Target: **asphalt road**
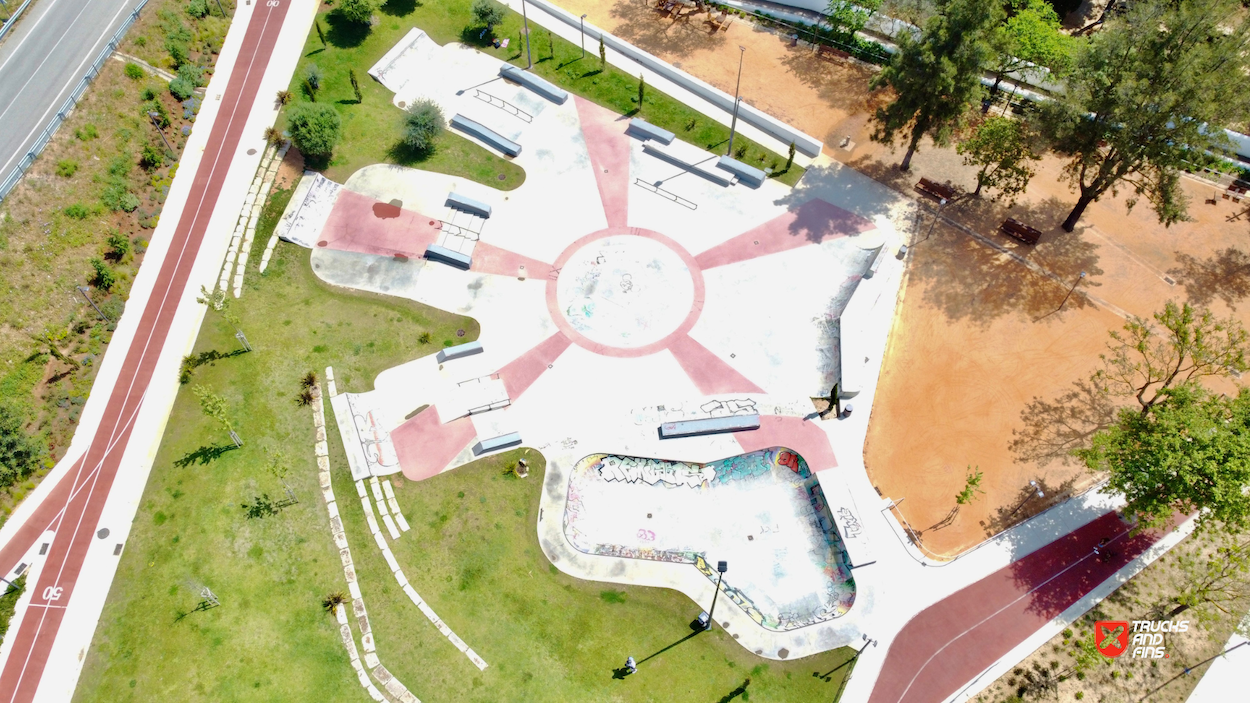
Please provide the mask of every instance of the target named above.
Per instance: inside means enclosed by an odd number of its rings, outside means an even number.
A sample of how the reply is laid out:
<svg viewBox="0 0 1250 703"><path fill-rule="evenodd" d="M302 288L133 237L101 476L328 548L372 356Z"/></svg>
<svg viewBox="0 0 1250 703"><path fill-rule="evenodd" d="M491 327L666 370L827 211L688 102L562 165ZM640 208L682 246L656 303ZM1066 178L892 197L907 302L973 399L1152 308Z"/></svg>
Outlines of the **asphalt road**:
<svg viewBox="0 0 1250 703"><path fill-rule="evenodd" d="M7 178L47 125L112 35L140 0L40 0L31 6L0 45L0 182ZM9 5L15 10L19 3L10 0Z"/></svg>

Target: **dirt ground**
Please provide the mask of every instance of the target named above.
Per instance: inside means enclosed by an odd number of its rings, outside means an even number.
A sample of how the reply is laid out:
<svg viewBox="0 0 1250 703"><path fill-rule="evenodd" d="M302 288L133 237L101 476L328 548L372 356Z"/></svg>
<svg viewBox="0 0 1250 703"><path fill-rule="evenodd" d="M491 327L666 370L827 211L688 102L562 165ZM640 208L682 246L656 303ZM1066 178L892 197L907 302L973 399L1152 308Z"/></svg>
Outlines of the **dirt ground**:
<svg viewBox="0 0 1250 703"><path fill-rule="evenodd" d="M1250 216L1228 221L1245 206L1221 199L1210 205L1214 187L1187 180L1193 221L1164 229L1144 204L1127 215L1123 196L1092 204L1074 234L1058 228L1077 198L1059 178L1063 163L1050 156L1041 162L1027 194L1011 209L987 200L966 200L947 206L944 214L1037 267L1031 268L954 227L932 226L932 202L914 224L912 256L903 302L896 316L864 454L870 476L882 494L903 501L898 510L920 536L923 548L936 558L951 557L996 532L1094 484L1095 479L1066 456L1085 418L1106 417L1113 409L1073 385L1096 367L1111 330L1121 327L1125 314L1149 316L1169 299L1190 302L1250 322L1240 304L1250 293ZM739 18L725 32L711 33L698 19L674 23L637 0L562 0L561 5L725 91L733 91L739 46L746 46L741 90L747 101L825 141L825 153L910 196L920 175L971 190L976 175L953 150L923 144L907 174L895 168L902 154L870 141L870 112L878 98L867 90L876 69L856 63L827 61ZM1005 216L1013 216L1044 231L1040 244L1030 248L995 232ZM955 501L969 467L983 471L983 496L956 512ZM1088 274L1061 310L1059 305L1082 271ZM1030 481L1037 481L1045 497L1037 498ZM849 136L851 149L838 147Z"/></svg>

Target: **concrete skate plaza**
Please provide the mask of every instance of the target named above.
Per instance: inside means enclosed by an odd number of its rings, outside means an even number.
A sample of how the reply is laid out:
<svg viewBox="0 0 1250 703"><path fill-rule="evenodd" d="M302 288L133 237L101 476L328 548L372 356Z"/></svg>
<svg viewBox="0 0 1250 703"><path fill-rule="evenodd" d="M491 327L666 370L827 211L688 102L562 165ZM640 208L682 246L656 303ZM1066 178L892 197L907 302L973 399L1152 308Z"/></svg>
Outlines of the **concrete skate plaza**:
<svg viewBox="0 0 1250 703"><path fill-rule="evenodd" d="M719 577L710 565L723 558L734 566L724 577L724 593L758 623L771 630L791 630L844 615L854 602L855 590L845 554L819 484L800 456L779 446L703 465L597 454L582 459L570 476L563 528L568 539L580 551L588 554L693 564L713 582Z"/></svg>

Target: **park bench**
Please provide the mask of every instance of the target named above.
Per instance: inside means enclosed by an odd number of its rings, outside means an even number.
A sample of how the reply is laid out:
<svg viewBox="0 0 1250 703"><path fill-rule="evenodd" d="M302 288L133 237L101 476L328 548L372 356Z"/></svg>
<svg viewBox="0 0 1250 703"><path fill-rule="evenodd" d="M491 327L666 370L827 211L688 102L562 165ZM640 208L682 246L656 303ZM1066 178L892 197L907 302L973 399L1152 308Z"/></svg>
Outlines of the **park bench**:
<svg viewBox="0 0 1250 703"><path fill-rule="evenodd" d="M953 187L935 182L925 178L921 178L915 186L916 190L921 193L936 200L944 200L948 201L953 200L956 192Z"/></svg>
<svg viewBox="0 0 1250 703"><path fill-rule="evenodd" d="M1034 245L1040 240L1041 232L1037 229L1024 224L1013 218L1008 218L1001 224L999 229L1005 234L1029 245Z"/></svg>
<svg viewBox="0 0 1250 703"><path fill-rule="evenodd" d="M828 45L819 45L817 51L818 58L829 60L842 60L850 58L850 54L847 52Z"/></svg>

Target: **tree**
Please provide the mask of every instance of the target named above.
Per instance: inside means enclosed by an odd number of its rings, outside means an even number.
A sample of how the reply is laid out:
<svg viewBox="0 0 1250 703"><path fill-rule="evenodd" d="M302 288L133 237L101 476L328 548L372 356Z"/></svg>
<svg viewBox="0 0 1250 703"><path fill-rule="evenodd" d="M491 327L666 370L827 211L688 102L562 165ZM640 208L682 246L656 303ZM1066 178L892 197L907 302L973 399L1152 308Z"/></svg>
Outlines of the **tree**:
<svg viewBox="0 0 1250 703"><path fill-rule="evenodd" d="M989 117L978 126L973 135L956 146L957 152L964 156L964 165L979 166L977 185L973 195L978 197L985 188L996 190L995 200L1005 199L1013 206L1017 196L1024 192L1034 173L1030 163L1041 158L1032 148L1032 137L1025 123L1004 117Z"/></svg>
<svg viewBox="0 0 1250 703"><path fill-rule="evenodd" d="M991 70L996 79L990 90L991 97L996 93L1003 78L1008 74L1034 65L1047 68L1054 72L1060 72L1066 69L1070 62L1074 45L1073 39L1061 31L1061 20L1052 6L1044 0L1009 0L1006 21L996 26L990 35L989 41L997 56ZM983 112L988 111L990 102L984 104Z"/></svg>
<svg viewBox="0 0 1250 703"><path fill-rule="evenodd" d="M6 403L0 403L0 483L6 486L11 485L27 477L40 467L46 454L46 448L42 441L25 433L24 426L28 415L17 410Z"/></svg>
<svg viewBox="0 0 1250 703"><path fill-rule="evenodd" d="M641 112L645 94L645 76L640 73L639 79L637 100L639 113Z"/></svg>
<svg viewBox="0 0 1250 703"><path fill-rule="evenodd" d="M335 12L346 21L358 24L370 24L376 8L374 0L340 0Z"/></svg>
<svg viewBox="0 0 1250 703"><path fill-rule="evenodd" d="M477 26L484 26L489 34L494 27L502 23L505 17L505 11L503 6L495 0L474 0L471 9L472 16Z"/></svg>
<svg viewBox="0 0 1250 703"><path fill-rule="evenodd" d="M304 154L321 156L328 155L332 152L340 137L341 121L337 112L333 107L323 104L300 104L291 109L288 115L287 128L296 147Z"/></svg>
<svg viewBox="0 0 1250 703"><path fill-rule="evenodd" d="M121 261L128 254L130 250L131 243L125 234L121 233L119 229L112 229L106 239L106 243L109 247L109 252L105 255L115 261Z"/></svg>
<svg viewBox="0 0 1250 703"><path fill-rule="evenodd" d="M938 14L929 19L919 37L903 31L897 38L899 50L871 84L872 89L888 86L898 95L895 100L875 113L876 126L871 139L891 146L906 131L907 150L899 168L905 172L923 136L929 135L937 145L945 145L967 115L969 105L978 100L982 94L980 79L983 68L992 59L986 36L997 22L1002 10L991 0L946 0Z"/></svg>
<svg viewBox="0 0 1250 703"><path fill-rule="evenodd" d="M91 258L90 263L93 269L93 273L91 281L96 287L107 292L111 290L116 283L116 274L102 259L96 258Z"/></svg>
<svg viewBox="0 0 1250 703"><path fill-rule="evenodd" d="M363 98L354 69L349 69L349 80L354 92L357 104L363 103Z"/></svg>
<svg viewBox="0 0 1250 703"><path fill-rule="evenodd" d="M599 54L601 61L600 71L606 70L606 48L602 33L601 32L599 39Z"/></svg>
<svg viewBox="0 0 1250 703"><path fill-rule="evenodd" d="M1163 526L1176 513L1186 514L1201 510L1199 526L1216 522L1231 530L1250 526L1250 497L1242 491L1250 482L1250 391L1243 389L1235 398L1213 394L1193 381L1159 391L1160 399L1147 414L1127 407L1120 411L1116 423L1094 435L1091 447L1074 452L1091 469L1109 473L1109 487L1127 496L1126 515L1138 521L1138 529Z"/></svg>
<svg viewBox="0 0 1250 703"><path fill-rule="evenodd" d="M140 164L143 169L150 172L164 165L165 156L163 151L157 147L151 144L145 144L141 152L140 159Z"/></svg>
<svg viewBox="0 0 1250 703"><path fill-rule="evenodd" d="M215 289L210 292L205 286L201 286L201 295L196 301L205 305L218 312L225 321L236 329L236 336L243 345L246 352L252 350L241 328L241 319L233 311L230 306L230 301L224 289Z"/></svg>
<svg viewBox="0 0 1250 703"><path fill-rule="evenodd" d="M312 102L316 102L317 94L321 88L321 71L315 64L311 64L307 67L303 83L304 91Z"/></svg>
<svg viewBox="0 0 1250 703"><path fill-rule="evenodd" d="M1126 185L1134 191L1127 204L1130 210L1142 196L1149 201L1160 222L1167 225L1187 219L1187 200L1180 188L1178 170L1192 154L1222 147L1227 140L1221 129L1207 129L1207 125L1234 124L1250 111L1250 93L1244 90L1250 40L1250 17L1241 14L1235 0L1145 0L1131 4L1124 15L1108 23L1079 53L1061 96L1042 108L1047 136L1056 151L1070 159L1063 175L1079 192L1078 200L1062 226L1071 233L1088 205L1109 192L1115 195Z"/></svg>
<svg viewBox="0 0 1250 703"><path fill-rule="evenodd" d="M235 442L237 446L241 446L228 415L226 401L223 396L215 393L208 387L198 383L191 389L199 401L203 415L217 422L231 435L231 439Z"/></svg>
<svg viewBox="0 0 1250 703"><path fill-rule="evenodd" d="M979 488L983 478L983 471L968 466L965 486L957 496L956 501L958 505L966 505L976 500L978 494L984 495L984 491Z"/></svg>
<svg viewBox="0 0 1250 703"><path fill-rule="evenodd" d="M1179 307L1169 300L1163 310L1153 316L1161 329L1145 319L1134 316L1123 325L1123 332L1112 331L1108 354L1099 355L1104 365L1090 377L1095 387L1114 396L1135 398L1144 416L1170 397L1165 392L1175 385L1195 382L1206 377L1224 377L1247 371L1247 332L1235 318L1217 319L1209 310L1197 311L1187 303Z"/></svg>
<svg viewBox="0 0 1250 703"><path fill-rule="evenodd" d="M788 155L786 165L784 170L788 172L788 171L792 166L796 151L796 145L794 141L792 141L789 146L788 151Z"/></svg>
<svg viewBox="0 0 1250 703"><path fill-rule="evenodd" d="M1196 552L1182 552L1176 558L1183 580L1179 591L1170 599L1175 605L1166 617L1172 618L1192 608L1209 605L1224 615L1244 613L1250 605L1250 535L1216 534L1205 538ZM1210 612L1199 608L1199 618L1206 618Z"/></svg>
<svg viewBox="0 0 1250 703"><path fill-rule="evenodd" d="M415 100L409 107L404 117L403 134L403 144L418 154L428 154L434 150L436 140L443 132L445 128L444 116L440 106L434 101L427 98Z"/></svg>
<svg viewBox="0 0 1250 703"><path fill-rule="evenodd" d="M849 0L829 0L828 4L820 21L820 25L828 28L831 33L847 38L853 38L855 34L861 30L881 6L883 0L857 0L853 2Z"/></svg>

